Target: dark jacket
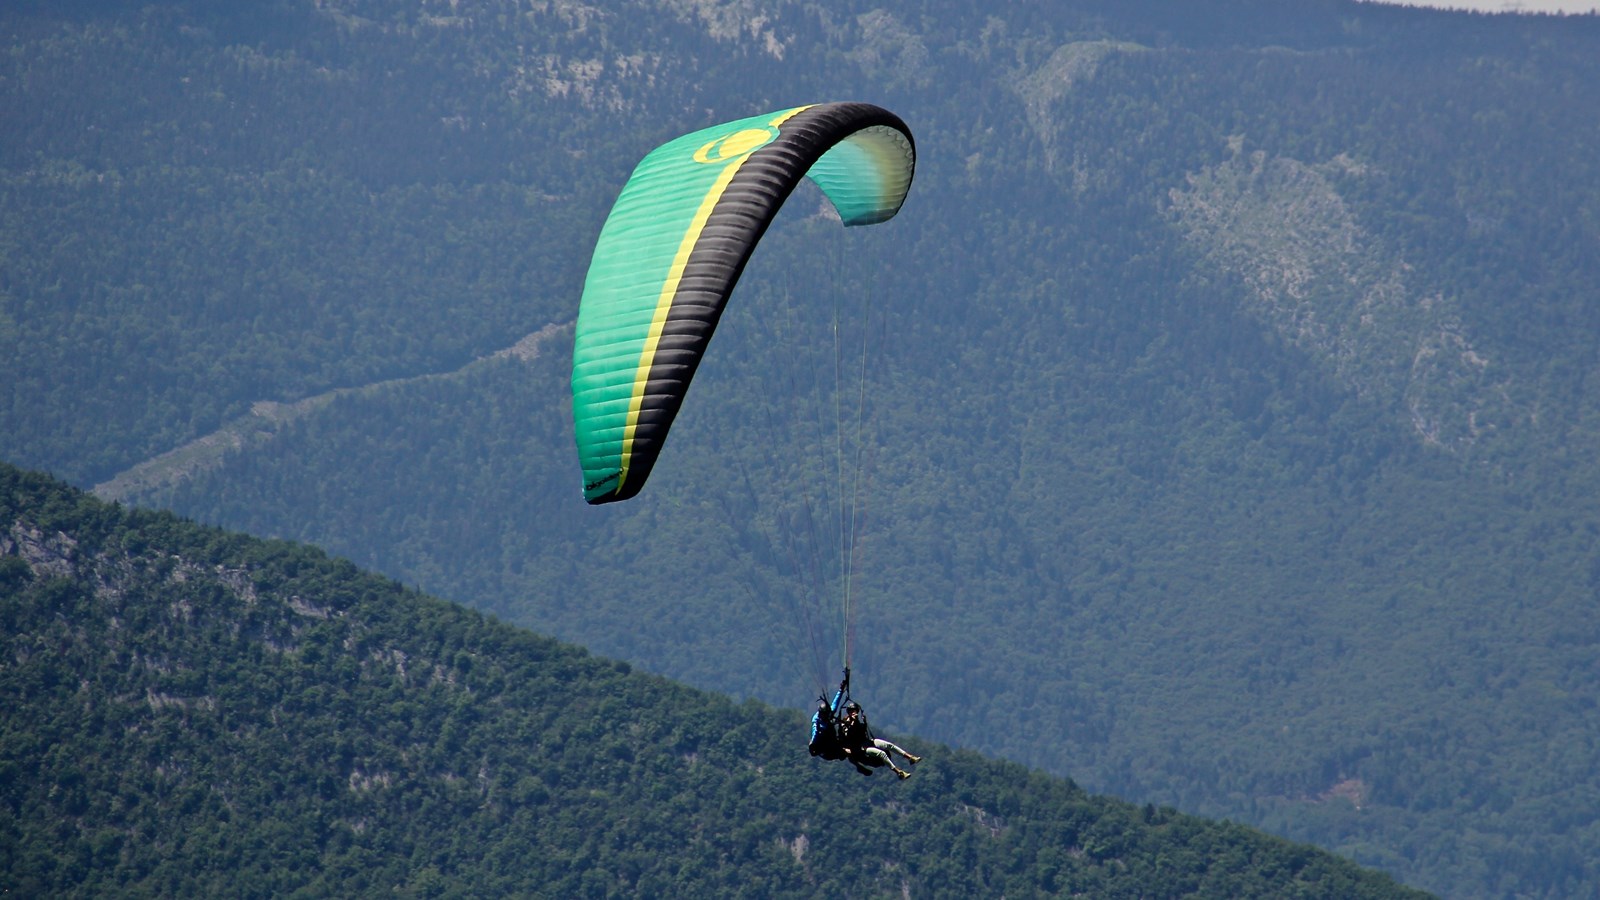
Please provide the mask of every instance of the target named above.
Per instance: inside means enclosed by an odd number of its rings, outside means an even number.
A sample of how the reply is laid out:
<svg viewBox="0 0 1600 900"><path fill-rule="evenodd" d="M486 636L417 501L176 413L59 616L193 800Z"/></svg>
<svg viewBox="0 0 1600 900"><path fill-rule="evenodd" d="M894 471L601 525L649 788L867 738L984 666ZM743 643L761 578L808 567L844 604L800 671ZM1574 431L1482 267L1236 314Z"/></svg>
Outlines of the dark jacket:
<svg viewBox="0 0 1600 900"><path fill-rule="evenodd" d="M853 719L848 717L840 720L838 724L839 742L845 748L852 750L859 750L871 743L871 733L864 713L856 715Z"/></svg>
<svg viewBox="0 0 1600 900"><path fill-rule="evenodd" d="M820 702L812 720L812 727L808 750L812 756L819 756L826 760L840 760L846 757L839 739L838 728L838 710L843 694L842 690L835 695L832 703Z"/></svg>

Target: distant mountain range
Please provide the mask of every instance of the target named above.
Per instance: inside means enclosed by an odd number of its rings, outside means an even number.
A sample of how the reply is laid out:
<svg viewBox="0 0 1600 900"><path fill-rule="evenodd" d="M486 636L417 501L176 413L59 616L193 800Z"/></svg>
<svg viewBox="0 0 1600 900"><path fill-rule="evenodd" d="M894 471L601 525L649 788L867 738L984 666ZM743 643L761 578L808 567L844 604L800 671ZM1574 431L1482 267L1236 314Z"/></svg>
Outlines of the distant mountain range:
<svg viewBox="0 0 1600 900"><path fill-rule="evenodd" d="M1076 2L1002 9L976 4L623 3L607 5L296 0L241 6L197 2L17 4L0 13L0 108L7 110L0 166L0 457L117 498L253 533L312 542L374 571L697 688L797 708L838 672L842 547L850 565L857 680L880 725L1036 767L1131 801L1235 820L1319 845L1446 896L1577 896L1600 886L1594 659L1600 640L1599 454L1600 284L1600 21L1472 16L1335 1ZM756 251L647 492L613 510L584 508L569 429L568 330L599 223L634 163L660 141L713 122L825 98L869 100L897 112L917 135L918 175L901 216L873 229L839 229L814 191L797 193ZM856 390L828 385L835 358L867 361L850 462L862 472L856 544L842 542L832 502L859 483L810 450L814 424ZM540 333L539 353L496 355Z"/></svg>

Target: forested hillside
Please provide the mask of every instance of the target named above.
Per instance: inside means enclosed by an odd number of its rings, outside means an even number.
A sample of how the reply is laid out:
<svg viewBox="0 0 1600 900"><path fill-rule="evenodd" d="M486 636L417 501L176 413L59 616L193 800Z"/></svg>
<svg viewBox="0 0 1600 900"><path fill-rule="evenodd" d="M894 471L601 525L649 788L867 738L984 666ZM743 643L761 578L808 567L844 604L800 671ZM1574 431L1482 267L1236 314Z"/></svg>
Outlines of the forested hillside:
<svg viewBox="0 0 1600 900"><path fill-rule="evenodd" d="M311 541L390 576L692 685L793 708L815 696L806 565L795 561L817 469L799 425L833 398L811 375L829 364L834 307L872 342L862 452L866 517L854 560L858 682L881 724L1013 759L1128 799L1247 822L1327 847L1449 896L1573 896L1600 887L1595 654L1600 643L1596 399L1600 266L1600 21L1442 14L1341 2L1066 3L1016 9L964 4L619 3L609 5L283 0L247 12L209 3L28 5L0 15L7 140L0 148L0 353L12 386L0 411L0 456L120 497L254 532ZM918 178L899 218L859 233L839 229L813 191L796 195L757 251L648 490L619 508L584 509L569 429L569 331L594 235L631 165L663 139L717 121L821 99L865 99L896 111L917 134Z"/></svg>
<svg viewBox="0 0 1600 900"><path fill-rule="evenodd" d="M23 896L373 894L412 896L780 896L991 895L1403 897L1420 895L1338 857L1235 826L1089 796L1068 781L936 747L910 782L861 778L806 756L800 716L690 690L416 593L311 548L204 529L168 515L121 511L43 477L0 465L0 602L7 714L0 726L0 867L8 890Z"/></svg>

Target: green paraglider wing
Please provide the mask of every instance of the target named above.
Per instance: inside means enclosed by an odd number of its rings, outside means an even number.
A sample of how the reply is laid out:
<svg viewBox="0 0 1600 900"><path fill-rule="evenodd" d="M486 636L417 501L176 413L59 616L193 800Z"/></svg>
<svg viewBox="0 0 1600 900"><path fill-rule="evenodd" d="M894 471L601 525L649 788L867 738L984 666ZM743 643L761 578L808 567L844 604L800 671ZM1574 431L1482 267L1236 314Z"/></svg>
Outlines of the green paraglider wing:
<svg viewBox="0 0 1600 900"><path fill-rule="evenodd" d="M680 137L655 149L639 163L608 216L594 250L577 320L572 381L575 432L589 504L626 500L639 492L649 474L729 296L755 246L776 213L803 176L811 178L828 197L845 225L874 224L895 216L904 201L914 171L914 141L904 123L889 111L864 103L831 103L796 108L726 123Z"/></svg>

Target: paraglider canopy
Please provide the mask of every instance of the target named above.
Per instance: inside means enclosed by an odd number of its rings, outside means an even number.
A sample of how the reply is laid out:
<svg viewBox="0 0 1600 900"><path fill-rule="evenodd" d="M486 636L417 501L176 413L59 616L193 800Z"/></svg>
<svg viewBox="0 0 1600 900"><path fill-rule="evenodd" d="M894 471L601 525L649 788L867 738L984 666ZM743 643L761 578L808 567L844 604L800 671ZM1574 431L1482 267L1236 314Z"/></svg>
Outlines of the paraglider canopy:
<svg viewBox="0 0 1600 900"><path fill-rule="evenodd" d="M894 217L905 200L915 168L914 140L904 123L891 112L866 103L827 103L784 110L717 125L668 141L643 158L624 187L599 236L586 281L577 323L572 380L575 433L582 467L584 496L591 505L624 500L636 495L645 483L730 294L754 248L782 204L804 176L817 183L847 226L879 223Z"/></svg>

